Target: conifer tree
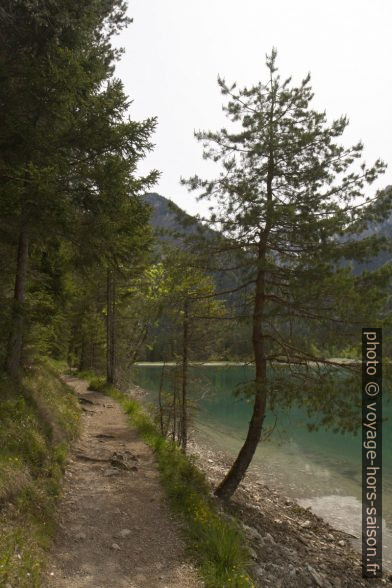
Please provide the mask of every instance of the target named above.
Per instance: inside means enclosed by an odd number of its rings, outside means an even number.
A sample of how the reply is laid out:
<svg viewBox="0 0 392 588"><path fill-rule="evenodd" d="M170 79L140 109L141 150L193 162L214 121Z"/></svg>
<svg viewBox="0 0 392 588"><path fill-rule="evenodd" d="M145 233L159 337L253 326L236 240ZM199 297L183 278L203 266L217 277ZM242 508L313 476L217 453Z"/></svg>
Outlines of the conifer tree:
<svg viewBox="0 0 392 588"><path fill-rule="evenodd" d="M126 5L122 0L90 0L80 3L69 0L34 3L24 0L7 2L0 16L0 124L2 128L0 143L0 218L17 235L13 244L17 250L8 348L5 363L9 375L17 376L20 370L26 312L26 290L28 286L28 268L31 251L51 235L75 241L78 226L93 216L101 218L101 228L106 226L102 218L109 211L111 220L119 218L130 197L143 191L143 180L134 178L137 162L151 146L149 139L155 125L153 118L139 124L126 118L129 104L121 83L113 77L114 64L121 52L111 46L111 37L127 24ZM113 182L111 191L103 181L104 173L111 174ZM113 245L116 224L110 226ZM146 187L154 180L154 174L146 179Z"/></svg>
<svg viewBox="0 0 392 588"><path fill-rule="evenodd" d="M200 197L211 200L210 224L223 233L222 246L209 243L209 258L222 260L222 251L229 252L242 268L243 281L241 287L245 293L251 322L255 377L245 391L253 397L253 412L245 442L230 470L215 492L223 499L229 499L244 476L259 443L268 402L297 403L324 414L324 424L329 422L337 391L335 364L322 355L312 351L310 333L316 329L323 334L324 340L341 341L359 337L360 327L373 318L379 319L385 306L385 294L391 271L388 264L372 274L353 275L346 259L370 260L385 244L381 238L362 235L371 220L381 220L391 208L391 194L379 192L374 199L364 195L365 187L373 182L385 169L385 164L378 159L371 168L360 162L363 146L344 147L337 143L349 122L344 116L328 124L325 112L318 112L310 106L313 97L309 74L299 86L293 86L290 79L283 81L277 71L275 49L267 59L268 80L242 90L219 79L220 92L229 99L224 109L232 124L232 129L196 133L204 148L204 157L222 164L222 171L216 179L204 180L196 176L184 182L193 190L201 191ZM272 375L279 363L286 366L287 372Z"/></svg>

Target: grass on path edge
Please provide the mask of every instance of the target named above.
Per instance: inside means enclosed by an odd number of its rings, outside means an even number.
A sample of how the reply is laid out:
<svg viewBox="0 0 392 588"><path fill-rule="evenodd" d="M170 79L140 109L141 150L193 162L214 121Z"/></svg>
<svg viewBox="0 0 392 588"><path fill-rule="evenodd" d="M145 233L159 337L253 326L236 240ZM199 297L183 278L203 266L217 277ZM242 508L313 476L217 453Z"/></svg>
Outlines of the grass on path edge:
<svg viewBox="0 0 392 588"><path fill-rule="evenodd" d="M113 398L122 406L130 421L148 445L153 449L159 469L163 486L169 499L172 510L179 515L183 522L183 530L188 550L197 563L201 577L206 588L256 588L247 570L249 566L250 558L245 539L238 525L224 513L223 509L218 507L217 499L212 496L204 475L196 466L193 458L182 453L176 444L162 437L153 421L139 403L122 392L108 385L100 378L92 377L89 388L103 393Z"/></svg>
<svg viewBox="0 0 392 588"><path fill-rule="evenodd" d="M79 432L80 410L78 401L73 391L59 380L59 373L65 367L49 360L45 360L28 371L24 377L20 387L7 377L0 375L0 586L18 588L40 588L47 550L51 545L56 526L55 519L55 507L61 491L62 477L69 445Z"/></svg>

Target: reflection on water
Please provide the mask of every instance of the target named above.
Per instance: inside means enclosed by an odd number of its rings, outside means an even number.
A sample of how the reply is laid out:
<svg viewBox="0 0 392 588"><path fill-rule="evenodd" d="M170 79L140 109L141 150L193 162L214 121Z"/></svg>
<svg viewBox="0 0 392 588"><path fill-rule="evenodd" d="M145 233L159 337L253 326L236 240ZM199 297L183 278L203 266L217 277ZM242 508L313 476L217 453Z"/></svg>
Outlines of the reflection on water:
<svg viewBox="0 0 392 588"><path fill-rule="evenodd" d="M266 419L266 427L273 425L277 416L275 429L267 441L260 444L253 462L259 469L264 482L296 500L338 528L359 537L361 520L361 437L353 434L343 434L322 430L309 432L306 426L306 414L299 409L293 409L288 412L281 412ZM193 416L196 433L213 445L235 456L244 440L252 408L250 402L234 396L233 392L239 384L253 379L253 368L248 366L207 366L193 367L193 384L190 394L198 407ZM383 466L384 564L392 568L392 511L392 404L384 399L383 415L390 418L383 426ZM151 392L151 399L155 400L162 366L138 365L135 375L136 383ZM170 378L166 379L166 389L170 389Z"/></svg>

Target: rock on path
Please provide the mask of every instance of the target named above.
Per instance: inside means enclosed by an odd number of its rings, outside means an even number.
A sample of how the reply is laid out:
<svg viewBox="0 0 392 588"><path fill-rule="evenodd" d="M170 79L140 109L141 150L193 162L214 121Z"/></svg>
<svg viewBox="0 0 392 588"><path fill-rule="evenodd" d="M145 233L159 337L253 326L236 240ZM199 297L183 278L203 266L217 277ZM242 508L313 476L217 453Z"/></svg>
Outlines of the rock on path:
<svg viewBox="0 0 392 588"><path fill-rule="evenodd" d="M67 378L66 383L74 388L78 394L83 408L83 433L71 451L65 474L64 494L58 510L59 528L48 564L43 586L50 588L196 588L203 586L185 553L185 548L180 536L179 524L171 517L159 480L159 474L151 451L129 425L126 418L118 404L100 393L87 391L86 383L75 378Z"/></svg>

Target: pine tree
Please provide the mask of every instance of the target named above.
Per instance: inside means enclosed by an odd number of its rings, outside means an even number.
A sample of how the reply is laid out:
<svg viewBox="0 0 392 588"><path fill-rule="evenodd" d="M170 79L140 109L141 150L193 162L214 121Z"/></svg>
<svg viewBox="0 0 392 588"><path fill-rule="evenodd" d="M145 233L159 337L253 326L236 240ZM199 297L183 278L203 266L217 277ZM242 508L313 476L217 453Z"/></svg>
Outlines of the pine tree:
<svg viewBox="0 0 392 588"><path fill-rule="evenodd" d="M329 405L337 393L336 380L331 373L336 366L322 355L312 351L308 334L317 329L328 340L340 341L358 334L361 322L380 315L385 303L384 294L392 272L386 265L373 275L352 276L351 267L343 260L371 258L384 244L381 238L360 236L370 220L382 219L391 206L391 193L380 193L373 199L364 196L365 186L372 183L386 168L379 159L371 168L360 162L362 143L347 148L336 143L348 124L347 117L342 117L328 124L325 112L317 112L311 106L312 92L308 75L298 87L291 86L291 79L281 80L276 67L276 50L267 59L268 81L241 90L219 78L220 92L229 99L224 109L233 124L232 130L222 129L218 132L203 132L195 134L204 145L204 157L222 164L222 171L216 180L203 180L196 176L184 182L193 190L201 190L201 198L212 200L210 224L224 234L222 247L209 244L209 257L222 260L222 251L229 252L242 267L244 291L252 324L252 340L256 379L245 390L254 397L253 412L245 442L230 470L215 492L220 498L229 499L244 476L260 440L268 402L297 402L308 407L326 411L326 421L331 417ZM279 362L290 369L290 375L271 377ZM294 391L295 380L301 382Z"/></svg>

